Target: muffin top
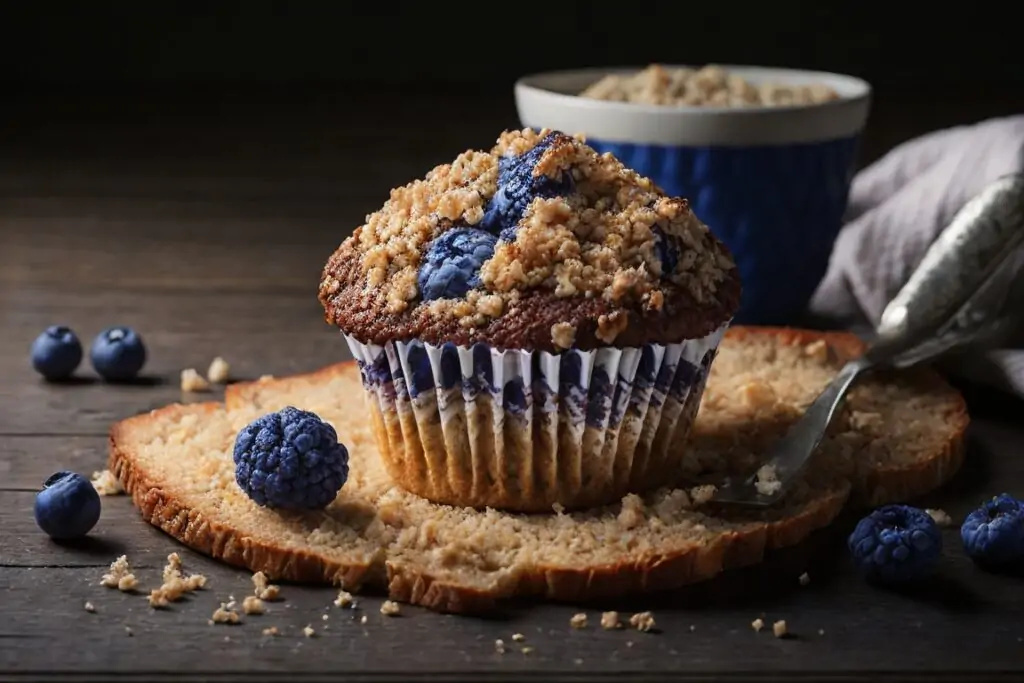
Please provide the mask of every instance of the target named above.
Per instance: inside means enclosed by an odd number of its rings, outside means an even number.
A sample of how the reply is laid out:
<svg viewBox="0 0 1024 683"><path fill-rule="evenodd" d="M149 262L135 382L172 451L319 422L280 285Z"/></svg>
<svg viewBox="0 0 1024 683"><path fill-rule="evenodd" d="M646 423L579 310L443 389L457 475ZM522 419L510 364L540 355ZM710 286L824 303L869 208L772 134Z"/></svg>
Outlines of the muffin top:
<svg viewBox="0 0 1024 683"><path fill-rule="evenodd" d="M706 335L729 320L739 305L740 287L737 270L726 248L691 211L685 199L668 197L652 181L627 168L609 154L599 155L581 140L555 131L505 131L491 151L468 151L429 172L425 178L393 190L388 201L339 246L327 262L318 292L328 321L364 344L417 339L434 345L450 342L466 347L481 341L495 347L556 352L570 347L584 350L605 346L629 347L650 343L673 343Z"/></svg>

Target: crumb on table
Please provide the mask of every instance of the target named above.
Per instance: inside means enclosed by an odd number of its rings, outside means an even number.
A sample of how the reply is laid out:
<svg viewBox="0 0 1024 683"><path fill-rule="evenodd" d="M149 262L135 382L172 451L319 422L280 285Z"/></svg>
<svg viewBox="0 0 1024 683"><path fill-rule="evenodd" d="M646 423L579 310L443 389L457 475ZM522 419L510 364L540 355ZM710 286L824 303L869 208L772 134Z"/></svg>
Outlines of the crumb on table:
<svg viewBox="0 0 1024 683"><path fill-rule="evenodd" d="M608 612L603 612L600 621L601 628L605 630L612 630L622 628L622 624L620 620L618 612L614 611L606 611Z"/></svg>
<svg viewBox="0 0 1024 683"><path fill-rule="evenodd" d="M935 522L939 527L948 527L953 525L953 521L950 515L942 509L926 509L925 511Z"/></svg>
<svg viewBox="0 0 1024 683"><path fill-rule="evenodd" d="M104 496L110 496L123 494L124 490L116 476L109 470L93 471L91 482L99 495Z"/></svg>
<svg viewBox="0 0 1024 683"><path fill-rule="evenodd" d="M279 631L277 627L273 627L264 628L262 631L262 635L267 636L275 636L279 635Z"/></svg>
<svg viewBox="0 0 1024 683"><path fill-rule="evenodd" d="M84 603L84 609L88 612L93 613L97 612L95 607L92 603L88 601Z"/></svg>
<svg viewBox="0 0 1024 683"><path fill-rule="evenodd" d="M751 626L755 632L759 632L764 628L765 624L762 618L757 618L751 622Z"/></svg>
<svg viewBox="0 0 1024 683"><path fill-rule="evenodd" d="M570 622L571 627L575 629L584 629L587 625L587 615L584 613L577 613L571 617Z"/></svg>
<svg viewBox="0 0 1024 683"><path fill-rule="evenodd" d="M505 642L501 639L496 639L494 645L495 643L495 649L498 654L505 654Z"/></svg>
<svg viewBox="0 0 1024 683"><path fill-rule="evenodd" d="M272 601L279 598L280 590L279 586L270 584L265 574L261 571L255 573L252 577L252 581L254 585L255 592L255 596L265 601Z"/></svg>
<svg viewBox="0 0 1024 683"><path fill-rule="evenodd" d="M219 356L214 358L209 367L207 373L207 378L209 382L216 384L224 384L230 379L230 365L221 357Z"/></svg>
<svg viewBox="0 0 1024 683"><path fill-rule="evenodd" d="M240 623L240 617L238 613L232 609L228 608L227 603L221 603L220 607L215 610L211 618L211 623L216 624L236 625Z"/></svg>
<svg viewBox="0 0 1024 683"><path fill-rule="evenodd" d="M248 615L259 615L264 614L266 609L264 601L254 595L244 597L242 607L243 612Z"/></svg>
<svg viewBox="0 0 1024 683"><path fill-rule="evenodd" d="M110 565L108 573L104 574L101 580L101 585L110 588L115 588L124 592L129 592L135 590L138 585L138 581L132 572L126 555L121 555Z"/></svg>
<svg viewBox="0 0 1024 683"><path fill-rule="evenodd" d="M181 371L180 387L183 392L196 393L208 391L210 388L209 382L203 377L193 368L188 368Z"/></svg>
<svg viewBox="0 0 1024 683"><path fill-rule="evenodd" d="M630 625L639 631L648 632L655 628L656 624L653 614L649 611L633 614L630 618Z"/></svg>
<svg viewBox="0 0 1024 683"><path fill-rule="evenodd" d="M341 608L350 607L354 605L354 600L352 594L344 590L340 590L337 597L334 601L334 605Z"/></svg>
<svg viewBox="0 0 1024 683"><path fill-rule="evenodd" d="M310 625L306 625L303 629L303 633L305 637L310 638L314 637L315 631Z"/></svg>
<svg viewBox="0 0 1024 683"><path fill-rule="evenodd" d="M525 636L521 633L516 633L512 635L512 640L516 642L522 642L525 640Z"/></svg>
<svg viewBox="0 0 1024 683"><path fill-rule="evenodd" d="M809 575L806 571L799 576L798 580L800 585L805 586L809 585L811 580Z"/></svg>
<svg viewBox="0 0 1024 683"><path fill-rule="evenodd" d="M788 633L787 624L785 620L779 620L774 622L772 627L773 633L776 638L781 638L785 637Z"/></svg>
<svg viewBox="0 0 1024 683"><path fill-rule="evenodd" d="M205 575L199 574L184 576L181 570L182 562L178 553L171 553L167 558L167 563L163 571L163 582L160 587L151 591L149 598L150 607L158 608L167 607L169 603L179 601L184 595L205 587L207 580Z"/></svg>
<svg viewBox="0 0 1024 683"><path fill-rule="evenodd" d="M396 616L400 614L401 610L399 603L389 600L385 600L380 607L380 613L385 616Z"/></svg>
<svg viewBox="0 0 1024 683"><path fill-rule="evenodd" d="M755 488L759 494L766 496L771 496L778 492L782 487L782 483L779 479L775 465L765 464L759 468L755 476Z"/></svg>

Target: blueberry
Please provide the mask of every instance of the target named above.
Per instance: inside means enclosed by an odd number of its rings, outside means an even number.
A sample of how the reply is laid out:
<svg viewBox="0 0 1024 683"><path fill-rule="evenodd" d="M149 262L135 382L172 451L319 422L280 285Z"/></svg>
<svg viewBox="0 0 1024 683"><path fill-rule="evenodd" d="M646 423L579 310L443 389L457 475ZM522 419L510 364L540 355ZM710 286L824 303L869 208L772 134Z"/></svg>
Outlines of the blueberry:
<svg viewBox="0 0 1024 683"><path fill-rule="evenodd" d="M562 134L553 132L548 135L529 151L517 157L502 157L499 161L498 188L486 208L480 227L494 234L499 234L502 240L510 242L515 240L516 227L530 203L537 197L550 198L571 192L573 185L571 174L565 173L554 179L544 175L534 175L535 167L543 155Z"/></svg>
<svg viewBox="0 0 1024 683"><path fill-rule="evenodd" d="M135 331L127 327L112 327L101 332L94 340L91 347L90 356L93 367L104 379L111 381L125 381L134 378L144 366L147 356L145 347L141 338Z"/></svg>
<svg viewBox="0 0 1024 683"><path fill-rule="evenodd" d="M848 539L848 547L856 566L867 579L883 583L897 583L922 578L934 570L942 551L942 535L935 521L924 510L904 505L888 505L877 509L861 520Z"/></svg>
<svg viewBox="0 0 1024 683"><path fill-rule="evenodd" d="M81 343L75 334L70 328L63 326L50 326L35 339L31 347L31 357L33 368L46 379L52 381L65 379L73 373L80 363L83 355Z"/></svg>
<svg viewBox="0 0 1024 683"><path fill-rule="evenodd" d="M34 504L34 514L37 525L48 535L54 539L65 540L85 537L100 519L101 503L99 495L90 481L81 475L73 472L61 471L49 477L43 484L43 488L36 496Z"/></svg>
<svg viewBox="0 0 1024 683"><path fill-rule="evenodd" d="M459 298L465 295L469 290L480 286L480 270L484 262L492 257L497 239L492 234L473 228L455 228L447 231L431 242L418 274L418 285L421 297L426 301L444 298Z"/></svg>
<svg viewBox="0 0 1024 683"><path fill-rule="evenodd" d="M652 230L655 236L655 252L658 258L661 262L663 277L673 273L678 265L680 254L680 240L677 238L666 233L659 226L654 226Z"/></svg>
<svg viewBox="0 0 1024 683"><path fill-rule="evenodd" d="M315 414L289 406L279 411L262 416L243 428L237 435L233 452L236 483L258 505L274 508L300 510L324 508L334 500L348 477L348 452L344 445L338 442L335 429Z"/></svg>
<svg viewBox="0 0 1024 683"><path fill-rule="evenodd" d="M1024 504L1007 493L1003 493L983 503L981 507L968 515L961 527L961 537L966 554L980 566L996 569L1024 565Z"/></svg>

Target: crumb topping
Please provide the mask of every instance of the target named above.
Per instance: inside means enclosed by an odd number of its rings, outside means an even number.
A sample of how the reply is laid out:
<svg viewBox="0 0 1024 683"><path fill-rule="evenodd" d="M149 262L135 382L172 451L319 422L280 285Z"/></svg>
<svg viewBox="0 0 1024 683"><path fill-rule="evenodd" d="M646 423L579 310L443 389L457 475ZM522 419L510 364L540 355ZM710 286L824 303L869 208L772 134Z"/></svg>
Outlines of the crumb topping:
<svg viewBox="0 0 1024 683"><path fill-rule="evenodd" d="M490 152L468 150L450 163L433 168L423 179L393 190L388 201L338 247L325 269L318 293L331 318L331 301L355 295L367 302L361 308L399 317L418 311L455 318L462 328L477 328L506 313L526 293L542 293L556 299L599 299L608 303L612 312L621 308L658 313L668 300L684 300L692 307L713 304L724 280L736 270L730 254L692 212L686 199L668 197L648 179L627 168L610 154L600 155L582 141L557 132L526 130L504 132ZM610 314L602 326L603 340L613 340L628 320ZM572 325L551 330L552 340L560 347L572 342Z"/></svg>
<svg viewBox="0 0 1024 683"><path fill-rule="evenodd" d="M839 99L839 95L833 88L821 83L798 85L768 82L756 84L720 66L708 65L698 69L683 67L669 67L653 64L632 75L608 74L582 91L579 96L591 99L652 105L702 107L767 107L813 105Z"/></svg>

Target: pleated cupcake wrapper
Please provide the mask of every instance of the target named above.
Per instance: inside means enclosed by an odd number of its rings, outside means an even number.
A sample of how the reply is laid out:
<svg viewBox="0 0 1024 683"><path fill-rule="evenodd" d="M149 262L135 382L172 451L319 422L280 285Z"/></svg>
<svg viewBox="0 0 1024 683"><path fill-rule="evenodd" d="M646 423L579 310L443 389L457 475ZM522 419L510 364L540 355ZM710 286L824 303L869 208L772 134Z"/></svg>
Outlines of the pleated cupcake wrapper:
<svg viewBox="0 0 1024 683"><path fill-rule="evenodd" d="M528 510L549 510L554 503L574 507L612 502L631 490L665 483L682 464L683 442L696 413L708 372L727 325L704 337L675 344L589 351L569 350L559 354L513 350L501 351L479 343L470 348L448 344L437 346L417 341L368 345L344 335L361 371L364 386L369 393L378 447L392 477L402 486L437 503Z"/></svg>

